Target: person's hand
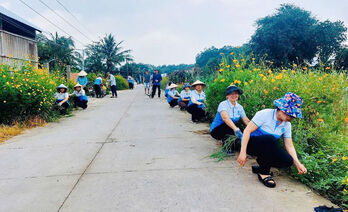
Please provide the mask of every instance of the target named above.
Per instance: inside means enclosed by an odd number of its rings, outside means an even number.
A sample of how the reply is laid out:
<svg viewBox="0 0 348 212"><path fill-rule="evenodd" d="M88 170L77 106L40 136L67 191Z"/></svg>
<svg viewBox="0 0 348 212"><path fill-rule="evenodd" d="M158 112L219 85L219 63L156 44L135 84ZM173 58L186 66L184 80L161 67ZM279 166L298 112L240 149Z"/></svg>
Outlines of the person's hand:
<svg viewBox="0 0 348 212"><path fill-rule="evenodd" d="M246 153L241 151L237 159L237 160L241 167L242 165L242 168L245 164L247 159L247 154Z"/></svg>
<svg viewBox="0 0 348 212"><path fill-rule="evenodd" d="M58 105L61 106L62 106L62 102L59 102Z"/></svg>
<svg viewBox="0 0 348 212"><path fill-rule="evenodd" d="M158 80L155 80L155 82L158 82Z"/></svg>
<svg viewBox="0 0 348 212"><path fill-rule="evenodd" d="M235 135L240 139L242 139L243 135L243 134L239 128L235 129L237 130L234 130Z"/></svg>
<svg viewBox="0 0 348 212"><path fill-rule="evenodd" d="M307 173L307 169L306 168L303 164L299 163L300 164L296 165L298 172L298 174L306 174Z"/></svg>

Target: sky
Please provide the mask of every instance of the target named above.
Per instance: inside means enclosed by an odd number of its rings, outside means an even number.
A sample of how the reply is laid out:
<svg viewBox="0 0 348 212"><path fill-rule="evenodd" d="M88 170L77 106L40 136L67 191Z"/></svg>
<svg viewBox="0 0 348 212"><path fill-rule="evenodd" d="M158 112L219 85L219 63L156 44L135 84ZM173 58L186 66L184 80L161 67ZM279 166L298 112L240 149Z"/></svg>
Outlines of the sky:
<svg viewBox="0 0 348 212"><path fill-rule="evenodd" d="M255 20L274 13L279 6L284 3L291 3L310 11L318 20L343 21L348 27L348 0L294 0L290 1L278 0L57 0L22 0L45 17L54 23L74 38L77 49L81 49L86 45L98 40L109 33L115 35L117 41L123 41L123 49L131 49L136 62L157 65L169 64L194 63L196 55L203 50L212 46L220 48L226 45L239 46L249 41L255 30ZM67 36L66 34L30 9L19 0L0 0L0 5L39 27L47 34L57 32L61 35ZM70 25L45 6L42 1L70 23ZM73 18L58 2L62 3L77 19ZM72 25L84 34L82 34L70 26Z"/></svg>

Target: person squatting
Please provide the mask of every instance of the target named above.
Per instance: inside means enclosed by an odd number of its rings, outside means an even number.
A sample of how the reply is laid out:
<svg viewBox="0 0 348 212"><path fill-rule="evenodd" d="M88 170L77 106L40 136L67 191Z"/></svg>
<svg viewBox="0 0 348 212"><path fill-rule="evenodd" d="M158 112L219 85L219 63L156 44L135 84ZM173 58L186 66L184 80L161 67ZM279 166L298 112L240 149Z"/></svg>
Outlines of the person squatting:
<svg viewBox="0 0 348 212"><path fill-rule="evenodd" d="M237 161L242 166L246 165L247 155L256 156L257 165L252 166L252 172L257 175L260 182L267 187L274 188L276 184L271 171L271 167L282 168L287 168L293 165L297 168L299 174L307 174L307 169L299 160L292 139L292 127L291 122L296 118L302 118L302 114L301 109L303 102L302 98L294 93L288 92L281 98L274 100L274 108L263 109L257 112L250 121L243 107L238 101L243 94L243 91L235 85L231 85L226 88L225 95L227 99L219 103L216 114L210 127L210 134L214 139L221 141L223 148L229 136L236 136L234 144L223 150L230 155L239 150ZM191 115L191 120L195 123L206 120L207 114L205 107L206 96L204 91L206 84L198 80L192 84L185 83L180 94L177 90L178 86L173 83L168 84L167 99L168 104L172 107L179 105L181 110L187 110ZM243 132L237 125L241 120L246 127ZM283 138L285 149L280 146L280 138ZM190 90L191 85L193 89Z"/></svg>

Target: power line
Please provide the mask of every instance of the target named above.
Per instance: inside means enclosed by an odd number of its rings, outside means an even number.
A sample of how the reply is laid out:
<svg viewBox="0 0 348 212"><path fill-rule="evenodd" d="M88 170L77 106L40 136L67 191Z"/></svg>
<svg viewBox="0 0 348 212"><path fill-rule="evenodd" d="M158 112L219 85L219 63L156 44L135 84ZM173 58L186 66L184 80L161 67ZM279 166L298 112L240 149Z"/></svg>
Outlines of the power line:
<svg viewBox="0 0 348 212"><path fill-rule="evenodd" d="M88 32L90 31L86 28L88 27L86 27L77 19L75 15L72 15L74 14L70 12L67 8L68 7L66 7L58 0L56 0L58 4L60 4L65 10L67 12L75 19L77 23L78 23L82 26L83 26L84 29Z"/></svg>
<svg viewBox="0 0 348 212"><path fill-rule="evenodd" d="M26 3L22 0L18 0L21 2L36 13L50 23L59 29L66 34L80 43L84 46L86 45L80 41L72 36L64 30L55 24L44 16L42 15Z"/></svg>
<svg viewBox="0 0 348 212"><path fill-rule="evenodd" d="M78 29L63 17L58 13L56 12L44 2L41 0L39 0L39 1L54 13L58 16L65 22L68 24L82 35L89 40L92 41L91 39Z"/></svg>

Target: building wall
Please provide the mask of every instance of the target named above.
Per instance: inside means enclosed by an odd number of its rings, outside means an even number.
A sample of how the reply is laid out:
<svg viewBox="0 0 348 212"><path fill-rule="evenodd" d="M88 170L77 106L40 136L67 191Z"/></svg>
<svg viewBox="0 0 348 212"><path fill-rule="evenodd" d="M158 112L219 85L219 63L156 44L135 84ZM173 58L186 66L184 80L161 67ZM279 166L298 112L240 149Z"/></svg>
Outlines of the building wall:
<svg viewBox="0 0 348 212"><path fill-rule="evenodd" d="M21 36L1 30L0 31L0 63L3 63L13 65L19 65L29 60L33 63L37 63L38 59L37 42L34 40Z"/></svg>

